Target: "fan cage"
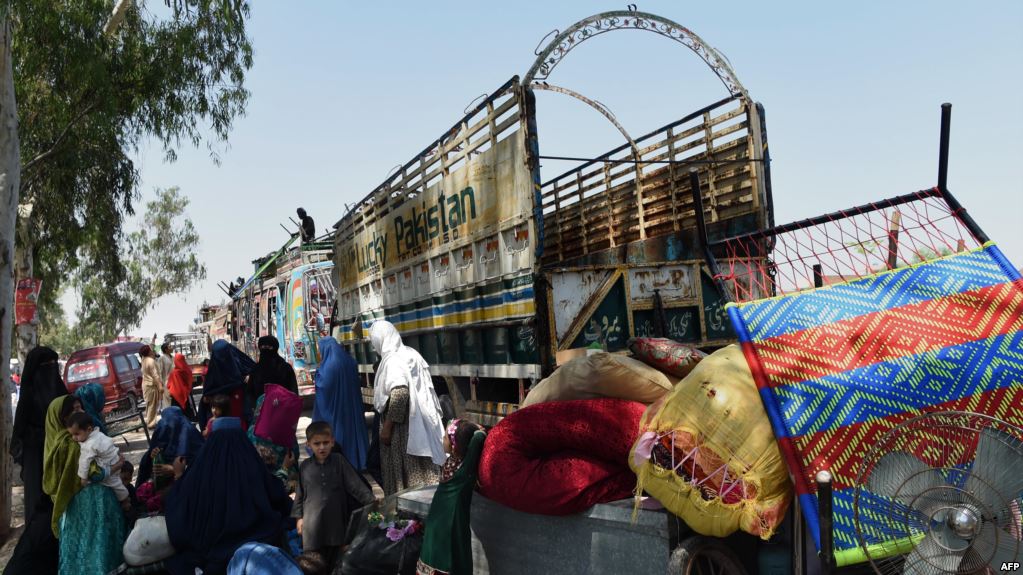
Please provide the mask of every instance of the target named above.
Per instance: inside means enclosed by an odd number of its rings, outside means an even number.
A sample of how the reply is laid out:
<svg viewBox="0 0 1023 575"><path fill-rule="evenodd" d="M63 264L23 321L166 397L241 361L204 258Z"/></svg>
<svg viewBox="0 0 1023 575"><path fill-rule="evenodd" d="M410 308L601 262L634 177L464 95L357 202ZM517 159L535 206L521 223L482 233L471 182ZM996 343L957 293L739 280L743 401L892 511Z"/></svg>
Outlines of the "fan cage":
<svg viewBox="0 0 1023 575"><path fill-rule="evenodd" d="M903 422L887 432L871 447L863 461L856 483L853 502L853 515L861 552L867 557L875 572L881 575L893 575L897 573L944 573L940 566L931 564L913 565L906 562L906 555L927 536L928 528L916 513L903 503L871 493L865 486L883 455L901 451L914 456L933 469L938 469L947 484L955 489L960 489L971 474L985 482L983 471L970 469L980 434L989 429L1002 433L1012 441L1013 446L1023 459L1023 430L1005 421L982 414L958 411L928 413ZM985 558L967 555L965 560L954 573L985 573L989 566ZM1023 547L1023 531L1017 517L1005 532L1007 545L1015 545L1017 556ZM1019 473L1020 462L1005 462L1006 468L998 472ZM1022 504L1018 493L1011 503L1018 510Z"/></svg>

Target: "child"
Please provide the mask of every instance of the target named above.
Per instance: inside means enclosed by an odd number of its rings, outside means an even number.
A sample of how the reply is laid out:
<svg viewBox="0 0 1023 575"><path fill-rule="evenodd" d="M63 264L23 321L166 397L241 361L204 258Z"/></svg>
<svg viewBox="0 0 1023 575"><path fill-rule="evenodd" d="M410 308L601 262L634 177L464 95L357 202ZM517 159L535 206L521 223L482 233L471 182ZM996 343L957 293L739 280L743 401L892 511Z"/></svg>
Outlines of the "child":
<svg viewBox="0 0 1023 575"><path fill-rule="evenodd" d="M132 481L134 473L134 467L132 463L128 461L124 461L120 471L120 478L122 483L128 491L130 500L133 507L137 506L136 489L133 485Z"/></svg>
<svg viewBox="0 0 1023 575"><path fill-rule="evenodd" d="M486 436L480 427L469 421L456 419L448 425L444 439L444 445L449 457L443 468L441 482L435 492L426 522L426 528L416 572L422 574L448 573L455 575L472 573L473 567L471 546L470 511L474 488L478 477L478 463Z"/></svg>
<svg viewBox="0 0 1023 575"><path fill-rule="evenodd" d="M297 529L302 538L304 552L316 552L323 556L329 569L333 569L340 547L344 541L348 520L354 509L349 506L349 498L354 499L359 506L366 506L374 501L373 493L366 482L341 454L333 452L334 440L331 428L326 422L314 422L306 428L307 445L314 455L300 464L298 482L292 516L298 519Z"/></svg>
<svg viewBox="0 0 1023 575"><path fill-rule="evenodd" d="M95 463L102 468L108 468L116 464L119 459L119 452L113 440L94 427L92 417L85 413L74 412L67 419L67 430L73 439L80 444L80 451L78 473L82 486L89 485L89 470L90 464ZM111 488L125 511L129 511L131 504L129 492L119 474L111 474L103 479L101 483Z"/></svg>
<svg viewBox="0 0 1023 575"><path fill-rule="evenodd" d="M204 438L207 438L211 432L215 419L219 417L230 417L231 399L228 395L218 394L210 398L210 404L211 416L208 421L205 429L203 433Z"/></svg>

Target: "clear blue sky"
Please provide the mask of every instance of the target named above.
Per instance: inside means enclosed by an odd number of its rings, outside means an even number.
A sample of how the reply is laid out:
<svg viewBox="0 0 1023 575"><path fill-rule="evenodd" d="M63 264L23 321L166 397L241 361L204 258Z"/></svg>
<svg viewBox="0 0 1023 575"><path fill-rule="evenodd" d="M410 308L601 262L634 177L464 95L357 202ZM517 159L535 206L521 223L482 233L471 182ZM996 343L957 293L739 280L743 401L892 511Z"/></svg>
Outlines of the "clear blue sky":
<svg viewBox="0 0 1023 575"><path fill-rule="evenodd" d="M311 212L321 233L340 217L345 202L356 201L460 118L470 101L531 67L534 48L544 35L596 12L626 7L616 4L522 0L517 2L254 2L250 27L256 59L246 84L252 93L247 115L239 119L217 167L205 148L180 150L178 162L167 164L155 145L140 156L145 201L156 187L179 186L192 201L190 213L202 237L201 253L211 278L184 297L166 297L147 317L139 334L186 330L199 304L223 299L214 282L252 273L251 261L287 240L280 227L300 204ZM940 102L954 104L949 186L1017 267L1023 265L1023 96L1023 2L730 2L646 2L638 6L687 26L725 54L751 95L766 106L777 222L785 222L935 185ZM727 94L716 78L688 49L652 34L627 30L588 41L566 58L550 79L606 103L633 135L661 126ZM542 154L591 155L621 143L612 127L589 109L555 94L537 94Z"/></svg>

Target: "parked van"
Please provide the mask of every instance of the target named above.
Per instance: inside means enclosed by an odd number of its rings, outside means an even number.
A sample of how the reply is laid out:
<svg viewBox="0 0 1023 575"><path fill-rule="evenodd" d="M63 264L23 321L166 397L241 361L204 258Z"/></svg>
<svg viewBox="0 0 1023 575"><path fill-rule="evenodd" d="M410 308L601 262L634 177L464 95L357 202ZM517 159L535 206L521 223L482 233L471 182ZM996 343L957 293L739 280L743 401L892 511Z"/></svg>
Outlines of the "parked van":
<svg viewBox="0 0 1023 575"><path fill-rule="evenodd" d="M115 405L117 409L137 409L139 400L142 396L142 377L141 360L138 352L144 344L137 342L118 342L80 350L72 353L67 362L64 373L64 380L68 391L72 393L88 383L100 383L103 387L106 397L107 411L114 409Z"/></svg>

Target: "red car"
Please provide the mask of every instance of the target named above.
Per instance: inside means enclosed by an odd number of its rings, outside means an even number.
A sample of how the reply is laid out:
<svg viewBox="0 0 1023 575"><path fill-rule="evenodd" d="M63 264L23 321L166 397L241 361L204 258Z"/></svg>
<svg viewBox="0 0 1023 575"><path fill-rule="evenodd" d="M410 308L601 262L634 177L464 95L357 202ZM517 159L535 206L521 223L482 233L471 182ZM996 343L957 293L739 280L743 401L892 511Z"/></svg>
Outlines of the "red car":
<svg viewBox="0 0 1023 575"><path fill-rule="evenodd" d="M65 367L64 381L68 391L72 393L88 383L100 383L104 389L107 405L106 411L110 411L115 403L119 409L136 409L142 394L142 379L141 360L138 352L144 344L137 342L121 342L102 345L77 351L71 354Z"/></svg>

